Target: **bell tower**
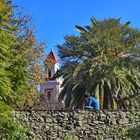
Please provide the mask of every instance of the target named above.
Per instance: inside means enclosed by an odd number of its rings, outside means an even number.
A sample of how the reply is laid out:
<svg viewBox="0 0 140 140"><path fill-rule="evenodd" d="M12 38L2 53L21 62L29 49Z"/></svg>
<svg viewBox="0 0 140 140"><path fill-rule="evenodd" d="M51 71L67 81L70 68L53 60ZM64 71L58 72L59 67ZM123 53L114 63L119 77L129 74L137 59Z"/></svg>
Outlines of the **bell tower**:
<svg viewBox="0 0 140 140"><path fill-rule="evenodd" d="M46 78L50 78L49 79L53 78L54 74L59 70L59 62L56 56L52 50L51 50L49 54L47 56L44 62L45 68Z"/></svg>
<svg viewBox="0 0 140 140"><path fill-rule="evenodd" d="M59 62L54 52L53 51L52 49L49 54L46 57L44 61L45 70L45 74L46 76L44 80L41 84L41 88L40 99L43 104L46 108L51 108L56 104L58 103L58 97L62 89L61 88L62 80L63 79L59 78L54 79L54 76L59 69Z"/></svg>

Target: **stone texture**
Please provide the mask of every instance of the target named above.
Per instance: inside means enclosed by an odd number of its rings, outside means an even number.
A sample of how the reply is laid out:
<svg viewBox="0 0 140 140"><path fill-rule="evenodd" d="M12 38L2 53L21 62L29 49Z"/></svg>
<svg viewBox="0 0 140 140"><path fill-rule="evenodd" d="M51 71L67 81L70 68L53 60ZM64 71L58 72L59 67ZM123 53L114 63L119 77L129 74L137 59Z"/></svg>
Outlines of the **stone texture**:
<svg viewBox="0 0 140 140"><path fill-rule="evenodd" d="M63 140L64 135L66 135L70 136L72 140L120 140L118 139L116 134L114 134L115 129L121 124L123 124L127 127L132 126L133 122L130 117L130 113L129 112L119 111L118 112L112 111L77 111L73 110L69 111L63 111L65 110L57 111L55 110L51 111L47 110L49 111L16 111L15 114L15 120L19 121L20 122L25 126L30 128L29 137L32 140Z"/></svg>

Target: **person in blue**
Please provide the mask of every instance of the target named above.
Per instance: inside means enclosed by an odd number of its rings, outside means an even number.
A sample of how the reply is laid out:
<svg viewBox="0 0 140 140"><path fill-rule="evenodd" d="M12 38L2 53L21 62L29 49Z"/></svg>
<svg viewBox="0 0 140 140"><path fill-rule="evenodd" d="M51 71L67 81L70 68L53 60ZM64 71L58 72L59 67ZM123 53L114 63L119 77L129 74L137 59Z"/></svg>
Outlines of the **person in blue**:
<svg viewBox="0 0 140 140"><path fill-rule="evenodd" d="M99 110L99 102L97 101L98 100L93 97L88 95L85 95L84 97L86 102L85 107L85 109L95 110Z"/></svg>

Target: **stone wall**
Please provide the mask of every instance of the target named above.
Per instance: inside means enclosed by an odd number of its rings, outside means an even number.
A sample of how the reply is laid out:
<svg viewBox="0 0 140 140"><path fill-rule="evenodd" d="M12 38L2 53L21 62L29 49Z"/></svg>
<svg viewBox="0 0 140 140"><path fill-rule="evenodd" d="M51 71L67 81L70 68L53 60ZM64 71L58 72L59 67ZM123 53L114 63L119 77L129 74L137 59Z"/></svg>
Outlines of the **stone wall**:
<svg viewBox="0 0 140 140"><path fill-rule="evenodd" d="M17 120L21 122L25 125L30 128L29 136L31 140L63 140L64 135L68 135L72 137L72 140L118 140L117 136L114 132L118 127L121 124L125 124L127 128L128 127L132 125L133 123L130 117L130 113L129 112L117 111L119 112L111 111L96 111L98 112L90 111L16 111L15 114Z"/></svg>

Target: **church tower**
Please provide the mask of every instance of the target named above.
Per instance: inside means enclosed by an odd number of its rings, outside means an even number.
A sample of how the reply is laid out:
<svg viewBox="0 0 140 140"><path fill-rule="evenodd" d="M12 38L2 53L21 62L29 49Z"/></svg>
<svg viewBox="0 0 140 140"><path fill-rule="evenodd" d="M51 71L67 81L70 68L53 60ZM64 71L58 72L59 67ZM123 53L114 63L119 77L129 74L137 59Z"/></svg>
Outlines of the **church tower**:
<svg viewBox="0 0 140 140"><path fill-rule="evenodd" d="M59 62L54 52L51 50L49 54L47 56L44 61L45 68L45 72L46 76L44 81L43 81L41 85L41 89L40 98L45 106L47 106L47 108L51 108L51 106L55 106L53 105L57 104L59 95L61 91L61 87L62 79L60 78L53 79L55 78L53 77L59 69Z"/></svg>
<svg viewBox="0 0 140 140"><path fill-rule="evenodd" d="M53 78L54 74L58 71L59 67L59 62L56 56L52 50L51 50L49 54L47 56L44 62L45 68L45 72L48 79L49 79Z"/></svg>

